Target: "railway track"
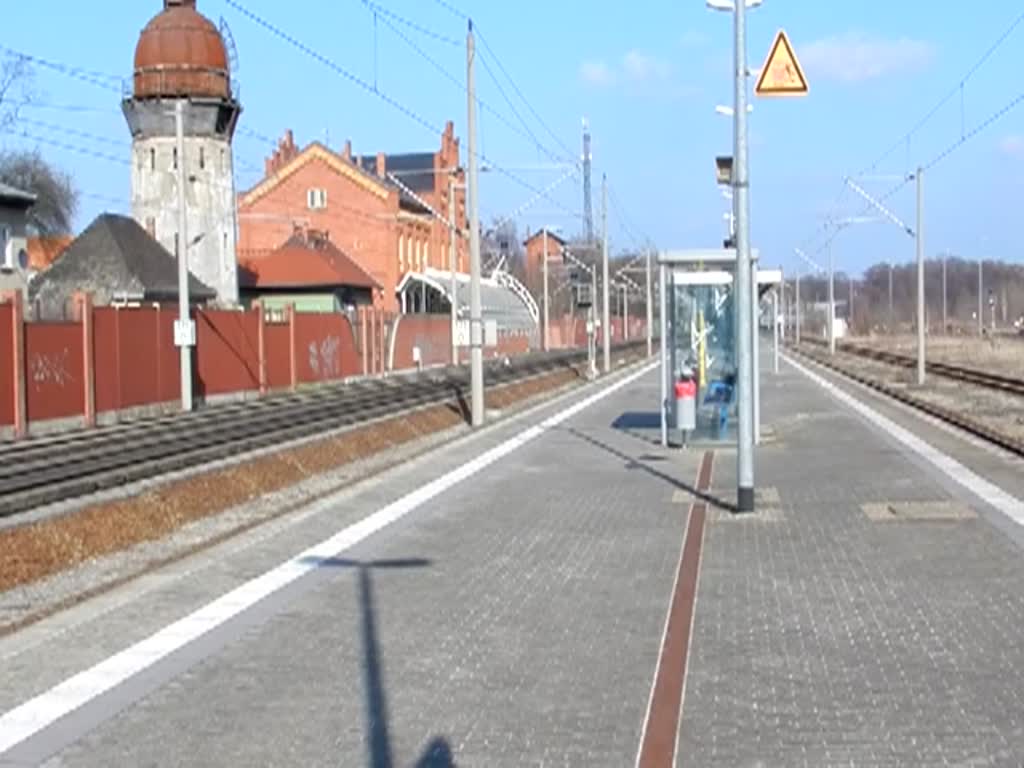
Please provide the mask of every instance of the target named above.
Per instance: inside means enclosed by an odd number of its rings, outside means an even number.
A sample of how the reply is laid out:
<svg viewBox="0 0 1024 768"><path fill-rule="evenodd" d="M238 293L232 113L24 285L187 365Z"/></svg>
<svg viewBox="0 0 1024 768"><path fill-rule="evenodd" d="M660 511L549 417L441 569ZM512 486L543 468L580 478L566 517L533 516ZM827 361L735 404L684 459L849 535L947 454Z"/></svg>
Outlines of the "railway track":
<svg viewBox="0 0 1024 768"><path fill-rule="evenodd" d="M445 369L383 379L369 379L302 393L278 395L252 402L219 406L188 413L0 445L0 517L11 516L45 504L71 499L119 486L342 428L360 425L429 405L464 402L469 390L467 369ZM586 352L571 351L528 356L505 364L486 364L485 379L488 386L510 383L571 368L586 361ZM642 345L636 343L615 346L616 355L628 354Z"/></svg>
<svg viewBox="0 0 1024 768"><path fill-rule="evenodd" d="M1017 456L1024 457L1024 440L1011 436L969 417L963 412L930 402L916 395L910 390L888 384L862 371L858 371L848 364L844 365L840 359L819 351L813 352L806 348L791 348L791 352L897 401L999 447ZM843 345L838 351L858 355L850 351L850 345ZM859 355L866 359L879 359L866 355ZM812 347L819 348L819 344L815 342Z"/></svg>
<svg viewBox="0 0 1024 768"><path fill-rule="evenodd" d="M929 373L972 384L1017 395L1024 396L1024 379L1015 378L966 367L938 362L926 362L926 368ZM902 368L911 369L916 367L916 357L845 342L837 345L837 350L860 357L873 360ZM805 340L818 348L827 346L826 342L816 339Z"/></svg>

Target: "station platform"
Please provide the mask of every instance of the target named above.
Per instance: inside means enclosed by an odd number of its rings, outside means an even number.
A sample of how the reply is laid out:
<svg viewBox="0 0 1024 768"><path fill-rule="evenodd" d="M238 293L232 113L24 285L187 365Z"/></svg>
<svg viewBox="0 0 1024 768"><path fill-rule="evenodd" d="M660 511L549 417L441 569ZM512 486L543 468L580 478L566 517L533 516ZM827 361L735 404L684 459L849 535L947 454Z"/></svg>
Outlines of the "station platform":
<svg viewBox="0 0 1024 768"><path fill-rule="evenodd" d="M798 363L784 362L780 374L762 373L763 442L757 452L758 512L734 516L735 450L679 450L660 447L659 378L652 365L625 371L444 447L301 511L0 639L0 766L218 765L397 766L1010 766L1024 763L1024 644L1018 641L1024 609L1023 473L1019 464Z"/></svg>

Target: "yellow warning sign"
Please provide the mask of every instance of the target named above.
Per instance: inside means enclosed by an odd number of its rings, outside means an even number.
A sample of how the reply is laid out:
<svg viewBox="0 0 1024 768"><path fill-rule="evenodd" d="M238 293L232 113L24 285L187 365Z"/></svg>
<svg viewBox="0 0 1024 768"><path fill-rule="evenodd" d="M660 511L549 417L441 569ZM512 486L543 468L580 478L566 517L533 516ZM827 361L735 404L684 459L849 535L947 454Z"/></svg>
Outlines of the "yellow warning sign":
<svg viewBox="0 0 1024 768"><path fill-rule="evenodd" d="M755 90L756 95L764 97L783 96L804 96L809 92L808 83L787 36L784 30L779 30L776 36L770 52L762 68Z"/></svg>

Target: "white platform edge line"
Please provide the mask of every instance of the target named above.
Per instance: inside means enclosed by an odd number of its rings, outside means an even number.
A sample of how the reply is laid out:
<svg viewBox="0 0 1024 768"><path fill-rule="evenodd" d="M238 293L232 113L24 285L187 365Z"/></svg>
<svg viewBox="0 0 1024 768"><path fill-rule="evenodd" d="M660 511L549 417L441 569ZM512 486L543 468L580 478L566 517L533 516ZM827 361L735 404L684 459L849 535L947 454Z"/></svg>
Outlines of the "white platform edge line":
<svg viewBox="0 0 1024 768"><path fill-rule="evenodd" d="M788 356L784 356L786 362L805 376L822 387L838 400L903 444L970 492L1018 524L1024 526L1024 502L1000 488L951 457L945 454L911 432L844 391L831 382L798 363Z"/></svg>
<svg viewBox="0 0 1024 768"><path fill-rule="evenodd" d="M649 364L501 443L458 468L440 476L257 577L250 580L179 620L12 709L0 716L0 756L54 723L233 618L284 587L319 567L322 561L335 556L387 527L420 506L596 403L625 387L657 367Z"/></svg>

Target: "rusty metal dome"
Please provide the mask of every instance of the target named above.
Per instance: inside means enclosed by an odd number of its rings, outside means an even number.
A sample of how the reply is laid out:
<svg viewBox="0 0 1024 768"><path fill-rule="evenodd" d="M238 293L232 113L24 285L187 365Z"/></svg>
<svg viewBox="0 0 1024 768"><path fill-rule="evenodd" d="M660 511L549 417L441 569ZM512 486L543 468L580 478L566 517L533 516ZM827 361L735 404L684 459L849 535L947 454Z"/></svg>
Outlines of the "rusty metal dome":
<svg viewBox="0 0 1024 768"><path fill-rule="evenodd" d="M196 10L196 0L164 0L164 9L148 23L141 33L135 52L133 85L135 98L208 97L230 99L231 93L229 61L223 37L215 25Z"/></svg>

